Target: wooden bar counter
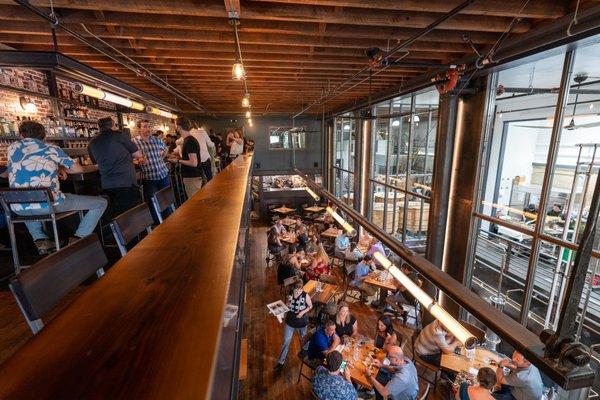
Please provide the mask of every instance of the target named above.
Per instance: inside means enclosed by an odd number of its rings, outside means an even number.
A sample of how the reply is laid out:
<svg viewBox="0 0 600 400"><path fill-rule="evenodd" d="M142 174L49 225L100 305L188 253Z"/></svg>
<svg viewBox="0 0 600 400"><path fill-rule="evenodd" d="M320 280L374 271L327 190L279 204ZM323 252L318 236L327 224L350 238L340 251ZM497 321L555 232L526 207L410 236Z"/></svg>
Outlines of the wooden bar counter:
<svg viewBox="0 0 600 400"><path fill-rule="evenodd" d="M106 275L90 286L36 336L32 338L0 367L0 399L210 399L215 362L237 242L238 234L253 156L240 156L110 269Z"/></svg>

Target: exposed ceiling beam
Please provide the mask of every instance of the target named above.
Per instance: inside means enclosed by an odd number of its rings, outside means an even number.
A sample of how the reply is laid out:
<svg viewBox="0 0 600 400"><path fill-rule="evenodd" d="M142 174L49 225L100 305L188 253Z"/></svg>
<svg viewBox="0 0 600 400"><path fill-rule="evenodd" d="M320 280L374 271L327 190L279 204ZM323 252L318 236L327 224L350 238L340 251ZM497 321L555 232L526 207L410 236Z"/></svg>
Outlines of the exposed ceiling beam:
<svg viewBox="0 0 600 400"><path fill-rule="evenodd" d="M276 21L280 20L306 22L319 22L371 26L400 26L420 29L427 26L440 16L440 12L429 12L373 10L367 13L360 9L350 8L336 11L335 7L324 7L304 5L248 3L244 5L244 20L269 20ZM131 0L113 0L105 2L100 2L92 0L53 0L54 7L62 8L127 12L133 9L139 12L172 15L188 15L200 17L223 17L226 13L223 3L219 0L205 0L200 8L195 0L171 0L153 1ZM503 32L513 19L508 17L496 17L484 15L474 18L468 15L459 15L443 23L439 28L463 31L468 30L488 32ZM530 27L530 23L525 21L515 27L514 32L526 32ZM40 7L48 7L47 0L30 0L31 4ZM0 0L0 4L12 4L12 0Z"/></svg>

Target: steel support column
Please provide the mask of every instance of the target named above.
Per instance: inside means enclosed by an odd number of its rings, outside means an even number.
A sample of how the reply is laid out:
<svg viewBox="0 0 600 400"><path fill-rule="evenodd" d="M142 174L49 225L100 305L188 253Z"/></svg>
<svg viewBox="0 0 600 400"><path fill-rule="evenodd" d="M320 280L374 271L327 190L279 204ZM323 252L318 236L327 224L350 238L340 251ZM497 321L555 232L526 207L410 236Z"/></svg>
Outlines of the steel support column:
<svg viewBox="0 0 600 400"><path fill-rule="evenodd" d="M458 99L455 94L448 94L440 97L436 138L431 201L429 211L428 232L426 258L435 265L442 268L443 256L450 190L451 175L447 172L451 171L455 137Z"/></svg>
<svg viewBox="0 0 600 400"><path fill-rule="evenodd" d="M370 197L370 184L369 177L370 175L372 147L372 119L370 118L362 120L361 137L361 142L360 165L357 173L360 180L360 214L368 219L367 214L371 200Z"/></svg>
<svg viewBox="0 0 600 400"><path fill-rule="evenodd" d="M446 211L447 215L443 253L442 270L460 283L464 283L468 268L467 261L469 257L469 238L471 231L472 205L476 195L476 185L479 153L485 116L486 91L480 91L473 94L462 95L457 101L454 147L451 172L448 203ZM439 302L453 315L458 315L459 307L457 303L449 301L443 295Z"/></svg>

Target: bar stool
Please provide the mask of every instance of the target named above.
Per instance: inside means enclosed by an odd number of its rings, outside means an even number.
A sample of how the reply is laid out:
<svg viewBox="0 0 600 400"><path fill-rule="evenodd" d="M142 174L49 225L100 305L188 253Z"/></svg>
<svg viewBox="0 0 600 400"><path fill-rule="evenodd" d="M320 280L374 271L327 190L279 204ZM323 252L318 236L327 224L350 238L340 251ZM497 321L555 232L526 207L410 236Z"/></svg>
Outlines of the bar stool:
<svg viewBox="0 0 600 400"><path fill-rule="evenodd" d="M21 269L14 227L15 223L36 222L51 222L52 226L56 250L60 249L57 221L76 214L80 214L80 211L56 212L53 205L54 201L53 196L49 188L13 188L9 189L0 189L0 200L6 216L11 244L13 259L15 270L15 274L19 274ZM45 214L30 216L21 216L12 211L11 205L23 205L32 203L38 204L49 211Z"/></svg>
<svg viewBox="0 0 600 400"><path fill-rule="evenodd" d="M158 219L159 223L162 223L163 221L162 213L168 210L172 213L175 211L175 198L172 186L169 186L160 190L153 195L151 199L152 205Z"/></svg>
<svg viewBox="0 0 600 400"><path fill-rule="evenodd" d="M154 223L154 221L149 208L145 202L121 214L115 218L113 220L110 224L113 234L121 255L124 256L127 252L127 246L144 231L145 231L149 234Z"/></svg>
<svg viewBox="0 0 600 400"><path fill-rule="evenodd" d="M44 326L41 318L75 287L79 285L95 273L99 279L104 273L104 268L108 261L97 236L92 234L69 245L34 264L27 270L11 281L9 285L18 305L34 335L38 333Z"/></svg>

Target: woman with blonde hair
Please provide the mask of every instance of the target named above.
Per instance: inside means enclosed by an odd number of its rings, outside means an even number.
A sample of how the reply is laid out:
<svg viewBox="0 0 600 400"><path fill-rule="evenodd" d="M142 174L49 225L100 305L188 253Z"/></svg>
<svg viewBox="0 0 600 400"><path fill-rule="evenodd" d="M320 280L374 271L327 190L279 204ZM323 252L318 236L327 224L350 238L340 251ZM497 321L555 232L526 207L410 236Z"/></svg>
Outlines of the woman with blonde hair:
<svg viewBox="0 0 600 400"><path fill-rule="evenodd" d="M348 303L341 301L338 305L336 316L335 315L336 331L337 335L341 338L345 337L355 337L358 333L358 324L356 319L350 312Z"/></svg>
<svg viewBox="0 0 600 400"><path fill-rule="evenodd" d="M317 280L323 274L330 274L331 270L330 262L329 257L325 251L322 246L319 246L316 254L313 258L313 262L307 269L306 273L307 279L312 280Z"/></svg>

